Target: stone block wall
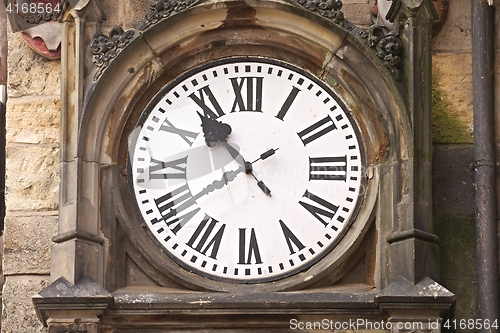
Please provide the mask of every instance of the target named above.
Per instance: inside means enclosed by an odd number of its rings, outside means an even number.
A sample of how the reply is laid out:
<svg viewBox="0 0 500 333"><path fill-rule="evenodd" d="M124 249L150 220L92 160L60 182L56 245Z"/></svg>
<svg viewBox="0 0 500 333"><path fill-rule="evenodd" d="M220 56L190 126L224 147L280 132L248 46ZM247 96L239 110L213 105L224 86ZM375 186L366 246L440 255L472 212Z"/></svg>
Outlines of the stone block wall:
<svg viewBox="0 0 500 333"><path fill-rule="evenodd" d="M2 332L43 332L44 330L36 315L32 304L31 297L49 284L51 259L50 249L52 245L51 238L57 234L59 170L59 159L60 77L61 69L59 61L49 61L34 53L22 40L20 34L9 31L8 36L9 49L8 60L8 97L6 117L6 210L3 255L3 271L5 279L3 291Z"/></svg>
<svg viewBox="0 0 500 333"><path fill-rule="evenodd" d="M50 283L51 250L51 238L57 234L59 170L59 141L60 76L61 70L60 61L47 60L31 51L24 43L18 33L9 32L7 125L6 136L6 204L7 213L4 232L3 267L5 282L3 289L2 333L45 332L44 328L36 317L31 297ZM434 226L440 241L440 282L457 296L456 318L476 318L475 237L474 233L473 174L469 167L473 158L471 31L469 0L450 0L448 17L433 44L433 89L434 193ZM149 5L149 0L100 0L107 17L102 28L105 33L118 24L129 29L141 22ZM372 4L369 0L345 0L343 11L347 19L362 27L370 26L370 8ZM500 129L500 32L500 1L495 0L497 33L495 43L497 53L495 71L496 88L499 92L496 96L497 124ZM496 139L500 144L500 130Z"/></svg>

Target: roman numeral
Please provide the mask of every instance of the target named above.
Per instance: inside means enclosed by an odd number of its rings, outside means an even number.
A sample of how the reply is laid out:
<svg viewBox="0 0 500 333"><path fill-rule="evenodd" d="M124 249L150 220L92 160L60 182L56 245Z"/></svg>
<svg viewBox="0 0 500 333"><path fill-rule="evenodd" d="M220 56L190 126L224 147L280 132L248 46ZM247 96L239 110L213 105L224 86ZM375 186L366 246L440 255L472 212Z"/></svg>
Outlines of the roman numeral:
<svg viewBox="0 0 500 333"><path fill-rule="evenodd" d="M170 228L175 235L195 214L199 212L200 208L197 207L194 209L181 216L176 215L193 207L196 203L186 183L180 187L154 200L157 207L162 217L159 219L155 218L151 222L153 225L162 221L166 223Z"/></svg>
<svg viewBox="0 0 500 333"><path fill-rule="evenodd" d="M204 87L199 89L197 96L194 92L188 96L197 104L201 107L205 116L214 119L224 115L221 107L212 92L208 85ZM208 98L209 103L210 101L211 107L207 105L207 102L205 102L205 97L209 97Z"/></svg>
<svg viewBox="0 0 500 333"><path fill-rule="evenodd" d="M329 222L334 216L339 207L311 193L306 190L303 197L308 198L315 205L301 201L298 202L319 221L326 227L329 223Z"/></svg>
<svg viewBox="0 0 500 333"><path fill-rule="evenodd" d="M347 175L347 156L341 156L337 157L329 157L309 158L310 169L309 180L335 180L346 181Z"/></svg>
<svg viewBox="0 0 500 333"><path fill-rule="evenodd" d="M218 230L214 232L215 226L219 222L206 215L205 217L199 225L192 236L186 244L201 254L206 255L206 253L211 247L211 251L209 257L213 259L217 259L217 255L225 228L226 224L222 224Z"/></svg>
<svg viewBox="0 0 500 333"><path fill-rule="evenodd" d="M183 140L191 146L195 140L191 140L191 139L195 139L197 137L198 133L176 128L172 123L167 120L169 119L165 119L159 130L160 130L179 135Z"/></svg>
<svg viewBox="0 0 500 333"><path fill-rule="evenodd" d="M239 260L238 264L251 264L252 256L254 256L256 265L262 263L260 252L256 238L254 227L251 230L250 238L248 246L248 252L246 246L246 228L242 229L240 227L239 232Z"/></svg>
<svg viewBox="0 0 500 333"><path fill-rule="evenodd" d="M294 87L293 86L292 90L285 101L278 114L276 117L281 120L284 120L284 117L286 114L300 91L298 88Z"/></svg>
<svg viewBox="0 0 500 333"><path fill-rule="evenodd" d="M309 143L319 138L333 130L337 128L333 122L329 115L324 118L300 132L297 133L305 146Z"/></svg>
<svg viewBox="0 0 500 333"><path fill-rule="evenodd" d="M167 162L160 161L153 158L151 158L151 164L149 170L149 176L150 180L153 179L186 179L186 167L187 155L186 157L171 161Z"/></svg>
<svg viewBox="0 0 500 333"><path fill-rule="evenodd" d="M235 95L235 98L231 112L242 111L247 111L262 112L262 101L263 81L263 77L243 77L241 78L230 78ZM243 98L243 91L244 82L246 88L244 92L246 99Z"/></svg>
<svg viewBox="0 0 500 333"><path fill-rule="evenodd" d="M300 251L305 248L305 247L291 231L285 224L282 220L279 220L284 235L291 254L291 255L295 253L295 251L293 245Z"/></svg>

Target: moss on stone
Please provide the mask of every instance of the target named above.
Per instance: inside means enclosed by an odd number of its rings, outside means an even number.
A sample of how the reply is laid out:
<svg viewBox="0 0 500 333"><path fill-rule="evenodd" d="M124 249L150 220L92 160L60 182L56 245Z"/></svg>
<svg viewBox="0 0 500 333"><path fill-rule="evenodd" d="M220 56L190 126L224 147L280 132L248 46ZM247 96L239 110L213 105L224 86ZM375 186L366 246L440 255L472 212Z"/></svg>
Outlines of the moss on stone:
<svg viewBox="0 0 500 333"><path fill-rule="evenodd" d="M440 256L439 260L440 278L439 283L456 295L457 299L454 318L458 319L463 318L477 318L477 286L476 253L476 243L475 220L474 216L458 215L442 215L438 216L434 216L434 230L439 239ZM444 329L443 332L451 332Z"/></svg>
<svg viewBox="0 0 500 333"><path fill-rule="evenodd" d="M434 143L473 143L473 134L467 125L461 121L457 117L450 113L450 111L453 106L446 95L439 87L437 83L437 78L433 75L432 86L432 139Z"/></svg>

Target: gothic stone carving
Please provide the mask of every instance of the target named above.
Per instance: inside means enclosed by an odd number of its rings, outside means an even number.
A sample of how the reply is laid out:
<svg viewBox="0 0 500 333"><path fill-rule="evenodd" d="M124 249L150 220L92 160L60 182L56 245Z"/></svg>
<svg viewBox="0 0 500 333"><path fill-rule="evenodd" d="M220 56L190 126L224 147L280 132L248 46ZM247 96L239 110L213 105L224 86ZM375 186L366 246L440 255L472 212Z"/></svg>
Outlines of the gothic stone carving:
<svg viewBox="0 0 500 333"><path fill-rule="evenodd" d="M338 0L297 0L297 3L307 9L331 20L334 22L343 26L346 21L343 14L340 10L342 7L342 1Z"/></svg>
<svg viewBox="0 0 500 333"><path fill-rule="evenodd" d="M376 54L399 82L399 66L401 61L400 56L402 49L402 45L398 36L394 32L385 33L385 29L379 25L372 25L368 31L360 29L360 35L369 47L375 50ZM93 62L97 65L98 69L93 81L98 80L102 73L109 65L112 61L130 41L134 39L136 34L133 30L124 31L121 27L117 26L111 30L109 37L101 33L96 34L94 41L91 46L92 51L94 55ZM199 0L152 0L149 11L146 14L146 22L141 25L138 30L143 31L153 25L175 13L180 12L196 4ZM344 14L340 11L343 5L341 0L296 0L296 3L314 13L326 18L350 31L354 31L354 26L344 18Z"/></svg>
<svg viewBox="0 0 500 333"><path fill-rule="evenodd" d="M384 28L379 25L372 25L368 31L363 31L359 33L369 47L375 50L377 57L383 60L385 65L394 76L397 81L400 81L399 66L401 62L402 43L398 36L393 32L386 33Z"/></svg>
<svg viewBox="0 0 500 333"><path fill-rule="evenodd" d="M145 29L161 20L170 16L173 12L175 13L180 12L198 2L197 0L152 0L150 4L150 9L146 14L146 18L147 22L141 27L141 30L145 30Z"/></svg>
<svg viewBox="0 0 500 333"><path fill-rule="evenodd" d="M121 27L117 26L110 31L109 37L101 33L97 33L94 38L95 38L91 45L91 50L94 55L93 62L98 66L98 70L94 77L94 81L98 80L102 73L109 65L112 60L132 41L135 35L134 30L124 31Z"/></svg>

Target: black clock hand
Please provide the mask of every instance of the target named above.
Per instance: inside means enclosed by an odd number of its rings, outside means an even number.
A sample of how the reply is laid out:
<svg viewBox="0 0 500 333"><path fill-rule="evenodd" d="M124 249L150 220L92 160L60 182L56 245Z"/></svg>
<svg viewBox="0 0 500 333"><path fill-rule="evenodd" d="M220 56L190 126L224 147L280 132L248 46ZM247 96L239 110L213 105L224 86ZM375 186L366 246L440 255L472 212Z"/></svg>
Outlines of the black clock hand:
<svg viewBox="0 0 500 333"><path fill-rule="evenodd" d="M167 220L174 216L179 212L183 211L193 205L197 199L218 189L220 189L225 185L234 180L238 175L244 171L243 166L235 170L224 172L221 180L215 180L201 191L184 202L180 206L176 208L171 208L167 214L163 216L163 219Z"/></svg>
<svg viewBox="0 0 500 333"><path fill-rule="evenodd" d="M269 188L265 185L263 181L259 180L252 172L251 174L257 182L257 184L265 194L271 196L271 192Z"/></svg>
<svg viewBox="0 0 500 333"><path fill-rule="evenodd" d="M241 166L245 168L245 173L247 174L251 174L253 169L252 164L252 163L245 161L245 160L241 154L233 147L228 143L227 142L223 142L222 144L228 151L234 160L240 164Z"/></svg>
<svg viewBox="0 0 500 333"><path fill-rule="evenodd" d="M267 195L271 196L271 192L269 188L265 185L263 181L259 180L253 173L253 167L251 162L246 162L239 152L227 142L223 142L222 145L224 145L234 160L238 162L241 166L245 168L245 174L251 174L256 181L260 189ZM274 154L276 150L272 149L262 154L260 158L256 160L264 159Z"/></svg>
<svg viewBox="0 0 500 333"><path fill-rule="evenodd" d="M198 112L198 114L202 122L201 126L203 130L205 139L207 146L212 148L216 146L217 144L222 143L226 148L235 161L237 161L244 169L246 174L251 174L257 181L258 186L266 195L270 195L271 192L267 186L262 181L258 180L252 172L252 163L245 161L238 151L231 146L227 141L227 139L232 130L229 125L205 116ZM262 160L274 154L276 150L272 149L260 155L260 158L255 161Z"/></svg>
<svg viewBox="0 0 500 333"><path fill-rule="evenodd" d="M270 149L264 153L260 155L260 157L254 161L250 163L252 163L252 164L260 160L262 160L266 159L271 156L275 154L275 152L280 148L275 148L277 149Z"/></svg>
<svg viewBox="0 0 500 333"><path fill-rule="evenodd" d="M216 190L217 189L221 189L223 186L228 184L228 183L233 181L238 175L244 171L244 168L240 166L238 169L230 171L224 172L221 180L215 180L201 191L195 195L193 196L193 200L197 200L199 198Z"/></svg>
<svg viewBox="0 0 500 333"><path fill-rule="evenodd" d="M202 123L201 125L204 133L205 141L208 147L215 147L219 143L226 142L228 137L232 131L230 125L221 122L211 118L205 116L198 112L199 117L200 116Z"/></svg>

